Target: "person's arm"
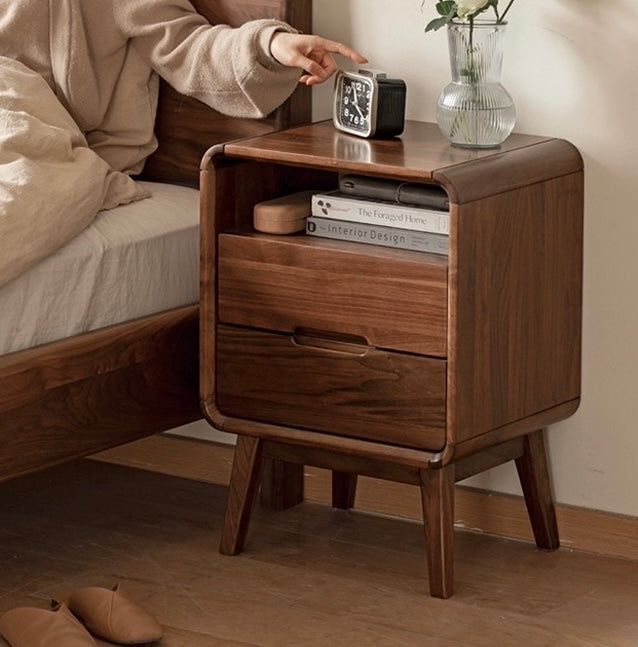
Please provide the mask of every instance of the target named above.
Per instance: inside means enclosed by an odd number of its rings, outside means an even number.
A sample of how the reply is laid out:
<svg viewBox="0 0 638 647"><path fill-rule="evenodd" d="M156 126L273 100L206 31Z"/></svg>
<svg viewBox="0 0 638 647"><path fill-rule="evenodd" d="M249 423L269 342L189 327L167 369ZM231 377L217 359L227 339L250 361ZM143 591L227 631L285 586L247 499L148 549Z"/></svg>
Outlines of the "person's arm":
<svg viewBox="0 0 638 647"><path fill-rule="evenodd" d="M303 76L299 55L303 49L309 58L320 66L326 60L326 40L308 47L309 39L316 38L299 34L286 23L273 20L250 21L237 28L221 25L211 26L202 15L197 14L188 0L115 0L114 5L115 17L122 34L131 40L132 45L146 63L179 92L195 97L219 111L233 116L250 117L263 117L278 107L292 92L300 79L319 78L321 72L315 68L309 77ZM279 36L285 33L300 39L281 43ZM271 44L278 44L275 48L283 60L278 60L271 52Z"/></svg>

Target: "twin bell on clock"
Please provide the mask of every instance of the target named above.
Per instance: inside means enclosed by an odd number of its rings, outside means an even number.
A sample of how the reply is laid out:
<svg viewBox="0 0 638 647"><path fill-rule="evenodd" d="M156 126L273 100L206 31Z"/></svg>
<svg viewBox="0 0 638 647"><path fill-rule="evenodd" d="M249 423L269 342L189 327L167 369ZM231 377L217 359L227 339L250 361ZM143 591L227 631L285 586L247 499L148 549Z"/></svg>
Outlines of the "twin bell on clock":
<svg viewBox="0 0 638 647"><path fill-rule="evenodd" d="M389 138L397 136L403 132L405 121L406 85L403 80L387 78L386 74L377 70L361 69L356 72L341 70L336 74L333 113L333 122L336 128L344 132L366 138Z"/></svg>

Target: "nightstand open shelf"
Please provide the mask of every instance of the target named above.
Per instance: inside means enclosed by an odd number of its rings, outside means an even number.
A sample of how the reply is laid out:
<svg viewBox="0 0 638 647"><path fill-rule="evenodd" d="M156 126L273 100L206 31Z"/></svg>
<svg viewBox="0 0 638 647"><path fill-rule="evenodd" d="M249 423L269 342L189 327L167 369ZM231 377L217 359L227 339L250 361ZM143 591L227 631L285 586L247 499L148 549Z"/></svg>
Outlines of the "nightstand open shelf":
<svg viewBox="0 0 638 647"><path fill-rule="evenodd" d="M538 546L549 550L559 546L549 479L542 428L574 413L580 399L580 357L583 181L582 158L569 142L515 134L499 150L475 151L449 147L432 124L409 122L401 139L368 141L342 134L326 122L233 142L211 149L202 164L201 391L203 410L213 426L238 435L221 551L233 554L242 550L263 461L284 475L281 506L300 500L300 466L310 464L333 469L334 503L339 507L352 507L357 473L417 484L422 494L430 592L448 598L453 586L453 482L509 460L516 460ZM449 257L308 236L272 236L251 231L252 209L255 203L304 189L331 190L344 172L440 185L446 190L451 202Z"/></svg>

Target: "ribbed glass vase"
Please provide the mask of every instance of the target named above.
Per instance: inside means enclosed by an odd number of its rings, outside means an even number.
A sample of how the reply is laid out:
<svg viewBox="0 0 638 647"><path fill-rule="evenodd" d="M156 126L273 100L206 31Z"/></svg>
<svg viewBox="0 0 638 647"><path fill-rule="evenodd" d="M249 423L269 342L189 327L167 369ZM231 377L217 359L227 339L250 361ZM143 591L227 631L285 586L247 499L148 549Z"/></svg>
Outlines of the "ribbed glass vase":
<svg viewBox="0 0 638 647"><path fill-rule="evenodd" d="M516 119L516 109L512 98L500 82L506 24L476 19L472 22L451 21L447 29L452 81L442 91L437 104L437 122L442 132L453 145L472 148L487 148L498 147L512 132Z"/></svg>

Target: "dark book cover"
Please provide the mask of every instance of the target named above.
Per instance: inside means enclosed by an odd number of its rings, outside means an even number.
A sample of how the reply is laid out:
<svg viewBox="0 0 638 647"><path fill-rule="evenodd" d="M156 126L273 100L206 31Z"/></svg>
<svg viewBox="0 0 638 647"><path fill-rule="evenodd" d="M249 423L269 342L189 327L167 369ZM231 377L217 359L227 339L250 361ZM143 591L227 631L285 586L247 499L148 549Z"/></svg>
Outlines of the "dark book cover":
<svg viewBox="0 0 638 647"><path fill-rule="evenodd" d="M354 175L346 175L341 177L339 184L340 191L353 197L363 197L393 202L398 204L419 206L445 210L449 209L449 200L445 191L439 186Z"/></svg>

